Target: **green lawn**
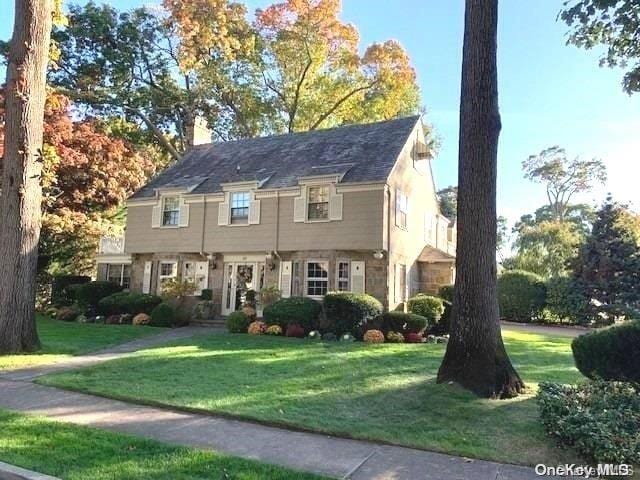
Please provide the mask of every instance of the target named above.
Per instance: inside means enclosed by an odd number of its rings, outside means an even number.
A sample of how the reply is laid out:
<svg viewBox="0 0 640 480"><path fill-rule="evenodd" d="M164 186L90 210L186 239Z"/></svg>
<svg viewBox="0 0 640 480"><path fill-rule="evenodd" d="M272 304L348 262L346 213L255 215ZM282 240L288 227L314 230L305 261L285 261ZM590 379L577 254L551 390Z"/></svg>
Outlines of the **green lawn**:
<svg viewBox="0 0 640 480"><path fill-rule="evenodd" d="M164 330L155 327L122 325L86 324L59 321L38 315L37 320L37 327L42 346L41 350L32 354L0 356L0 370L30 367L60 361L72 356L86 353L129 341L148 335L158 333Z"/></svg>
<svg viewBox="0 0 640 480"><path fill-rule="evenodd" d="M41 378L39 382L115 397L223 413L245 418L348 436L382 441L480 458L523 464L577 460L573 452L559 449L543 433L533 395L538 381L576 382L582 378L573 365L569 338L551 337L515 332L505 332L505 342L514 363L531 389L530 395L502 401L479 399L456 386L435 384L435 378L444 350L444 345L424 344L385 344L379 345L328 343L265 336L225 335L202 337L140 352L134 357L114 361L80 371L64 373Z"/></svg>
<svg viewBox="0 0 640 480"><path fill-rule="evenodd" d="M171 446L157 442L85 427L51 421L36 417L14 414L0 409L0 460L15 465L68 480L124 480L163 480L239 479L244 480L274 479L291 480L297 479L308 480L322 478L316 476L256 462L205 451Z"/></svg>

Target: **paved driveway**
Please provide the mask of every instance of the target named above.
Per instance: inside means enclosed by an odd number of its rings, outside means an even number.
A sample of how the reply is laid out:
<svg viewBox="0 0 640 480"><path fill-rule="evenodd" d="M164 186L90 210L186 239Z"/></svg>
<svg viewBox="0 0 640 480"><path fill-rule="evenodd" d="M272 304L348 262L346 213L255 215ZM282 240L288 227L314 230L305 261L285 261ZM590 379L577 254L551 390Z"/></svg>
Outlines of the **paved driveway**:
<svg viewBox="0 0 640 480"><path fill-rule="evenodd" d="M501 324L503 330L510 330L545 335L557 336L574 337L587 333L593 330L584 327L574 326L558 326L534 324L526 324L502 321Z"/></svg>

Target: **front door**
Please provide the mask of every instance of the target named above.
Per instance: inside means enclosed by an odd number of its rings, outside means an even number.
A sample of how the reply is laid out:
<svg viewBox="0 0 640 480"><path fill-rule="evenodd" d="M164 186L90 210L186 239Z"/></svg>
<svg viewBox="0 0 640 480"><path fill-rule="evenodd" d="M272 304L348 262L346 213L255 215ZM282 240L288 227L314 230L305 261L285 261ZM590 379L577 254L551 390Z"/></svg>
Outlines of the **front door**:
<svg viewBox="0 0 640 480"><path fill-rule="evenodd" d="M262 288L264 280L264 263L231 262L224 264L224 282L223 297L222 314L227 315L237 310L241 309L246 300L246 295L249 290L253 290L257 292Z"/></svg>

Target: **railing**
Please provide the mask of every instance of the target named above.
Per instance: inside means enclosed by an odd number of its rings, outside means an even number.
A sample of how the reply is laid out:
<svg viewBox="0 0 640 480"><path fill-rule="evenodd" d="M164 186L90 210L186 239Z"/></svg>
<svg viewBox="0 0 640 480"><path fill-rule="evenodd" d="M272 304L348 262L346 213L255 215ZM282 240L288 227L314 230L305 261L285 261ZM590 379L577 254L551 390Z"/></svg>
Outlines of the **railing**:
<svg viewBox="0 0 640 480"><path fill-rule="evenodd" d="M124 237L101 237L99 245L99 254L108 254L106 255L123 254L124 252L124 245L125 247Z"/></svg>

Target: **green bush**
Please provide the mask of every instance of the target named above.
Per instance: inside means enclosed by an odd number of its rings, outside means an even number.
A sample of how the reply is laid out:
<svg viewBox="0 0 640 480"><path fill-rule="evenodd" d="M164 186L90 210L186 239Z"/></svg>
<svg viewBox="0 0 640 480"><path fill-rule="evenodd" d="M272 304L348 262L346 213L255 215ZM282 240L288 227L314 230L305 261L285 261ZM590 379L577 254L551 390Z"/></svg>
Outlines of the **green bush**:
<svg viewBox="0 0 640 480"><path fill-rule="evenodd" d="M367 323L372 319L380 315L383 310L382 304L375 298L367 294L345 293L328 293L324 298L323 304L326 321L323 330L332 332L339 336L345 333L350 333L358 338L361 338L366 328Z"/></svg>
<svg viewBox="0 0 640 480"><path fill-rule="evenodd" d="M211 301L213 297L213 291L210 289L203 289L201 290L200 299L206 301Z"/></svg>
<svg viewBox="0 0 640 480"><path fill-rule="evenodd" d="M369 328L374 328L379 329L386 333L392 332L398 332L403 334L412 333L421 333L426 329L428 322L426 318L416 314L400 312L401 311L391 311L383 314L375 319L371 323Z"/></svg>
<svg viewBox="0 0 640 480"><path fill-rule="evenodd" d="M448 302L453 303L454 289L454 285L445 285L439 288L438 295L439 297Z"/></svg>
<svg viewBox="0 0 640 480"><path fill-rule="evenodd" d="M265 322L269 325L279 324L286 332L286 327L290 324L294 324L302 326L307 332L316 329L318 324L318 320L321 310L321 305L315 300L305 297L290 297L281 299L264 308L263 315Z"/></svg>
<svg viewBox="0 0 640 480"><path fill-rule="evenodd" d="M91 281L91 278L87 276L81 276L61 275L59 276L54 276L51 283L51 303L56 306L67 306L72 304L74 300L68 286L82 284Z"/></svg>
<svg viewBox="0 0 640 480"><path fill-rule="evenodd" d="M443 299L421 293L409 299L407 303L408 311L415 314L420 315L426 318L429 326L432 326L439 322L441 317L444 312L444 304Z"/></svg>
<svg viewBox="0 0 640 480"><path fill-rule="evenodd" d="M151 312L151 325L159 327L167 327L171 326L174 322L176 317L176 313L174 308L170 304L166 303L159 303Z"/></svg>
<svg viewBox="0 0 640 480"><path fill-rule="evenodd" d="M74 285L72 289L76 301L81 307L88 308L97 308L100 300L108 296L121 291L122 287L113 282L103 281L94 281L86 283Z"/></svg>
<svg viewBox="0 0 640 480"><path fill-rule="evenodd" d="M155 295L143 294L135 292L118 292L101 299L98 303L98 309L102 314L107 315L122 314L126 313L134 315L141 313L151 314L152 310L162 302L161 298Z"/></svg>
<svg viewBox="0 0 640 480"><path fill-rule="evenodd" d="M228 315L226 320L226 324L227 330L231 333L247 333L249 324L251 322L249 318L244 312L240 311L235 311Z"/></svg>
<svg viewBox="0 0 640 480"><path fill-rule="evenodd" d="M537 399L540 409L542 423L549 434L555 436L565 444L573 446L579 451L599 463L632 464L640 465L640 389L640 385L631 383L596 381L582 383L578 385L564 385L549 383L541 383Z"/></svg>
<svg viewBox="0 0 640 480"><path fill-rule="evenodd" d="M546 320L558 322L562 322L582 324L589 323L588 306L587 299L581 293L574 280L566 277L553 277L546 281L546 310L547 316Z"/></svg>
<svg viewBox="0 0 640 480"><path fill-rule="evenodd" d="M541 318L543 309L546 303L546 289L542 278L534 273L518 270L513 270L505 272L498 277L498 297L501 317L508 320L527 323L537 319Z"/></svg>
<svg viewBox="0 0 640 480"><path fill-rule="evenodd" d="M572 349L577 368L586 376L592 378L598 377L607 380L616 380L640 382L640 320L635 320L601 329L575 338L572 343Z"/></svg>

